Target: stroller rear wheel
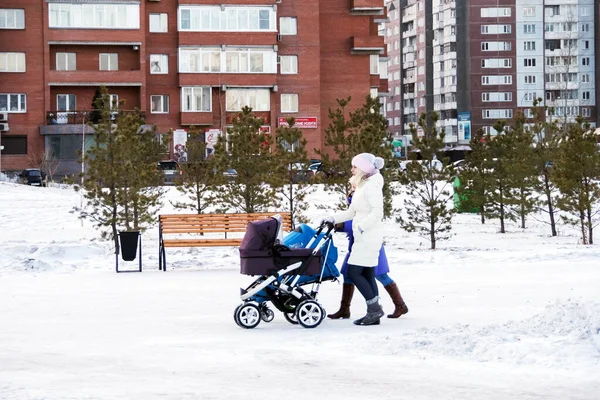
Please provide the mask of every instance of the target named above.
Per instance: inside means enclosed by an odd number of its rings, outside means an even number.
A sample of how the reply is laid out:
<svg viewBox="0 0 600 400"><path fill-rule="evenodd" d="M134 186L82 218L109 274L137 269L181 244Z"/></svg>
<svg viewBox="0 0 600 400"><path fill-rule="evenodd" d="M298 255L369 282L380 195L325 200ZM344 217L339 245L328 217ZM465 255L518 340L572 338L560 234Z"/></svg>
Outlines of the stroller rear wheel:
<svg viewBox="0 0 600 400"><path fill-rule="evenodd" d="M316 301L312 300L305 300L299 304L296 310L295 314L299 324L305 328L309 328L309 329L317 327L323 320L324 315L324 311L322 307Z"/></svg>
<svg viewBox="0 0 600 400"><path fill-rule="evenodd" d="M235 312L234 317L235 322L241 327L247 329L251 329L256 327L260 323L261 319L261 313L258 306L252 303L246 303L237 307Z"/></svg>
<svg viewBox="0 0 600 400"><path fill-rule="evenodd" d="M290 323L294 325L297 325L298 323L295 312L290 312L292 313L284 313L284 316L286 320Z"/></svg>

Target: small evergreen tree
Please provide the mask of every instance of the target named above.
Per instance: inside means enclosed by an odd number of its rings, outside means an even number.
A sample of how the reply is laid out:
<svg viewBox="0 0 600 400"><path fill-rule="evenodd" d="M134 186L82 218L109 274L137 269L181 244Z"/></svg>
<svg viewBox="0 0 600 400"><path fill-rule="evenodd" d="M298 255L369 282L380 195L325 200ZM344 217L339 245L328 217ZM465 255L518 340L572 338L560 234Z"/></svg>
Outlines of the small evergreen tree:
<svg viewBox="0 0 600 400"><path fill-rule="evenodd" d="M316 154L321 156L322 168L328 176L326 180L325 190L338 196L335 208L342 210L347 208L347 200L351 192L351 188L348 182L351 175L351 161L354 154L351 147L354 133L351 129L351 125L349 120L346 115L346 108L351 101L351 97L344 99L336 99L338 106L335 110L330 107L328 111L329 123L324 132L324 139L323 143L326 148L321 150L315 149ZM328 151L333 151L333 158Z"/></svg>
<svg viewBox="0 0 600 400"><path fill-rule="evenodd" d="M283 199L283 210L290 212L292 219L292 223L299 222L306 222L307 218L302 214L308 209L308 204L305 200L307 195L314 192L315 190L308 180L309 177L297 175L306 173L305 169L309 162L306 146L307 141L304 138L301 129L294 127L295 122L295 118L287 118L288 125L277 128L275 140L275 150L273 154L274 162L276 166L273 177L271 181L278 193Z"/></svg>
<svg viewBox="0 0 600 400"><path fill-rule="evenodd" d="M536 139L534 150L533 159L537 169L540 173L540 177L536 182L535 189L543 195L538 205L538 210L546 214L549 220L543 221L549 224L552 236L557 236L556 221L556 216L557 212L555 196L558 190L553 182L553 170L552 166L557 156L558 138L559 129L556 123L551 121L547 122L544 119L545 115L544 111L548 112L551 116L553 111L547 108L538 107L542 99L535 99L534 104L533 113L534 121L532 129Z"/></svg>
<svg viewBox="0 0 600 400"><path fill-rule="evenodd" d="M526 228L526 217L532 213L536 208L537 202L534 191L538 177L538 170L534 161L533 142L533 132L530 127L525 125L525 117L520 113L514 120L514 124L506 134L510 139L511 146L506 164L511 178L510 198L514 208L514 212L520 221L522 230Z"/></svg>
<svg viewBox="0 0 600 400"><path fill-rule="evenodd" d="M100 113L98 123L93 125L95 132L95 144L85 154L87 169L84 184L85 196L89 207L80 211L81 217L92 220L96 227L100 229L102 238L114 240L115 254L120 252L118 237L118 230L142 230L153 221L161 193L156 187L159 181L159 173L156 169L156 164L164 150L155 140L155 131L140 131L143 121L141 113L120 114L115 124L113 121L108 90L102 87L101 97L97 99L96 106Z"/></svg>
<svg viewBox="0 0 600 400"><path fill-rule="evenodd" d="M202 138L202 134L195 128L191 128L188 133L187 148L187 162L180 164L182 175L176 180L177 190L188 200L181 202L170 202L177 209L191 210L201 215L214 201L214 186L215 176L213 164L210 160L205 158L206 150L206 145Z"/></svg>
<svg viewBox="0 0 600 400"><path fill-rule="evenodd" d="M593 244L593 230L598 222L598 203L600 199L600 156L594 131L582 118L578 117L577 122L569 124L566 128L566 134L559 144L557 160L553 167L554 171L554 180L561 193L557 203L559 208L570 215L562 216L563 221L570 224L579 226L584 244Z"/></svg>
<svg viewBox="0 0 600 400"><path fill-rule="evenodd" d="M245 213L263 212L274 206L278 205L276 194L276 189L269 185L275 167L270 152L272 141L271 135L266 135L259 130L264 121L253 114L251 107L244 107L238 116L234 118L232 127L228 129L228 137L221 136L215 147L214 165L216 174L215 181L221 183L215 201L219 207L218 211L225 212L232 210ZM230 179L223 178L222 173L229 168L236 169L237 175Z"/></svg>
<svg viewBox="0 0 600 400"><path fill-rule="evenodd" d="M487 165L490 159L488 144L482 130L478 130L473 136L470 141L470 145L471 151L465 155L465 163L459 175L460 186L456 187L455 190L460 199L461 206L461 210L477 210L480 215L482 225L486 220L486 205L487 193L490 189L490 183L488 179Z"/></svg>
<svg viewBox="0 0 600 400"><path fill-rule="evenodd" d="M89 122L94 123L92 124L97 124L102 116L102 112L99 110L101 110L98 105L98 99L102 99L102 95L101 88L97 87L94 94L91 105L91 111L89 117Z"/></svg>
<svg viewBox="0 0 600 400"><path fill-rule="evenodd" d="M411 145L418 150L410 153L411 162L409 163L406 171L400 178L407 196L404 201L405 210L395 208L394 212L398 215L396 219L404 229L410 232L418 232L421 236L429 238L431 249L435 249L438 241L449 237L454 209L447 207L452 195L450 190L451 182L455 175L454 166L443 156L444 140L445 134L443 130L439 131L435 126L438 119L437 113L430 114L431 128L428 127L426 114L421 115L418 123L425 133L423 137L418 137L416 127L412 123L411 128L412 138ZM436 168L434 161L439 160L442 164L441 168ZM418 154L421 156L421 160L417 160ZM402 212L406 210L406 216Z"/></svg>

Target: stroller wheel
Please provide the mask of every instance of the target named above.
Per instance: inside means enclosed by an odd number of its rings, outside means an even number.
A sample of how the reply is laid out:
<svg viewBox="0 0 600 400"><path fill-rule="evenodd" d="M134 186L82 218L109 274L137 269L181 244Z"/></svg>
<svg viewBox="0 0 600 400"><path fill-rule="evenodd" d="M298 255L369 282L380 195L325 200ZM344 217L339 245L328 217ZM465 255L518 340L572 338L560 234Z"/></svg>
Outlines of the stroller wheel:
<svg viewBox="0 0 600 400"><path fill-rule="evenodd" d="M290 323L294 325L297 325L298 323L295 312L291 313L284 313L284 316L286 320Z"/></svg>
<svg viewBox="0 0 600 400"><path fill-rule="evenodd" d="M306 328L314 328L318 326L323 320L324 313L322 308L316 301L312 300L305 300L299 304L296 310L296 317L299 324Z"/></svg>
<svg viewBox="0 0 600 400"><path fill-rule="evenodd" d="M258 306L249 302L238 307L234 315L234 319L237 324L241 327L247 329L251 329L256 327L260 323L261 319L261 314Z"/></svg>
<svg viewBox="0 0 600 400"><path fill-rule="evenodd" d="M265 306L263 307L261 307L261 318L264 322L268 323L274 320L275 315L273 311Z"/></svg>

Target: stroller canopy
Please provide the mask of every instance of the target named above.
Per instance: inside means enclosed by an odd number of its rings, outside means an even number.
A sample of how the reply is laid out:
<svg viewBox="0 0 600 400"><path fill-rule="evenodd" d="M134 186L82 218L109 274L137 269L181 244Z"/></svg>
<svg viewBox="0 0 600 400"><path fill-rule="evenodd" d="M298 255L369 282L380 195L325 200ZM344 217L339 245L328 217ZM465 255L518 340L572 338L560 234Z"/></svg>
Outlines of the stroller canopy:
<svg viewBox="0 0 600 400"><path fill-rule="evenodd" d="M279 221L275 218L268 218L263 220L252 221L248 223L245 234L239 248L240 252L247 251L261 251L270 250L275 245L279 228Z"/></svg>

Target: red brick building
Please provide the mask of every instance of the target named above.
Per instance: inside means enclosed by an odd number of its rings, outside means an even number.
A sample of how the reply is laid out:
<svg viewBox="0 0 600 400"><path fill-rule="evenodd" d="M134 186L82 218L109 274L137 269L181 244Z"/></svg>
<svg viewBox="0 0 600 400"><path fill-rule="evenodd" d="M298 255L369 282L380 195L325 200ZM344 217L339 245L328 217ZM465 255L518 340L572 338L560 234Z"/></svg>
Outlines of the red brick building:
<svg viewBox="0 0 600 400"><path fill-rule="evenodd" d="M223 131L243 105L249 105L266 120L265 129L274 132L281 118L293 116L301 120L309 149L322 148L324 128L328 125L328 108L336 105L336 98L353 96L352 108L360 107L366 95L387 91L387 81L379 78L379 57L385 58L384 40L378 33L377 23L386 17L382 0L100 0L3 0L0 5L0 87L1 171L19 170L33 165L45 150L61 160L61 173L75 173L78 169L77 150L81 148L83 131L91 138L94 129L85 124L96 89L105 85L114 98L124 102L123 109L139 108L145 112L147 124L156 125L159 133L195 126Z"/></svg>

